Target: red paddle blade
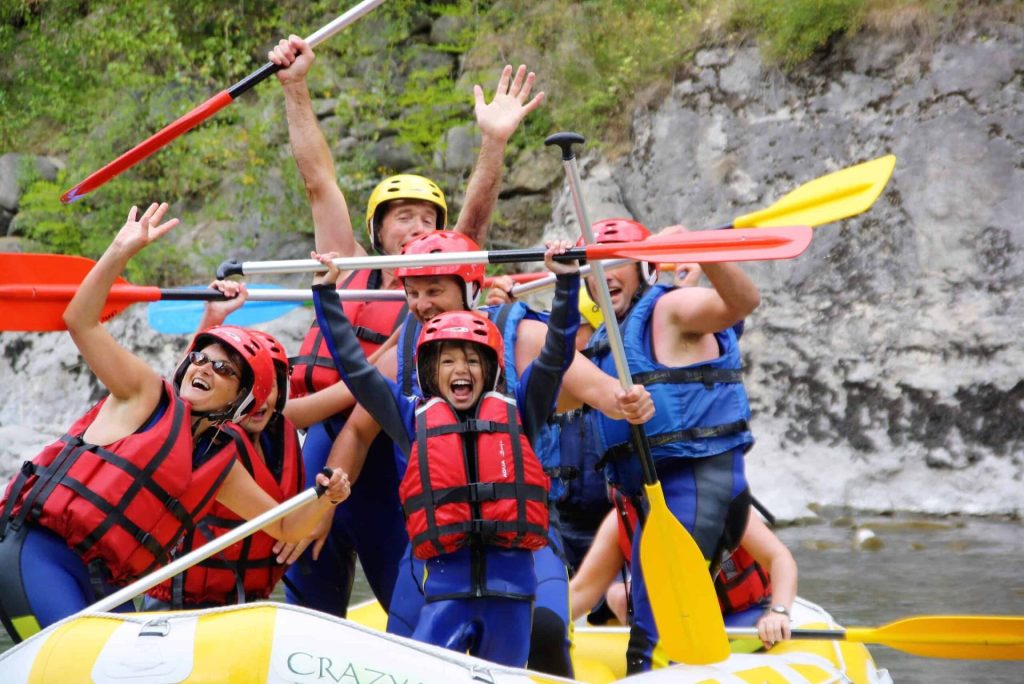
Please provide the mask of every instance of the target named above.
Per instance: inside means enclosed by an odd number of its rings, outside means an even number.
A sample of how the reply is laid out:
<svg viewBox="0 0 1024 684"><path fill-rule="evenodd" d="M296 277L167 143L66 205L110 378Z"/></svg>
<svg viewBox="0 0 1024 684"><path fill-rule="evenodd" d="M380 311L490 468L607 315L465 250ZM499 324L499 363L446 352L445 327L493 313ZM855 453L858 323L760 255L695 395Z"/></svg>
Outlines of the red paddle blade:
<svg viewBox="0 0 1024 684"><path fill-rule="evenodd" d="M726 229L654 236L642 242L591 245L586 248L588 259L618 257L665 263L693 262L706 263L788 259L802 254L809 246L813 233L809 226L782 227L747 229Z"/></svg>
<svg viewBox="0 0 1024 684"><path fill-rule="evenodd" d="M84 257L60 255L2 253L0 257L0 301L4 313L0 319L0 330L36 332L66 330L62 315L71 298L95 262ZM107 302L102 311L101 320L106 321L124 310L130 302ZM118 279L117 284L128 286L126 281Z"/></svg>
<svg viewBox="0 0 1024 684"><path fill-rule="evenodd" d="M143 160L210 117L233 101L231 95L225 90L217 94L131 149L124 153L65 192L60 198L63 203L71 203L104 184L114 177Z"/></svg>

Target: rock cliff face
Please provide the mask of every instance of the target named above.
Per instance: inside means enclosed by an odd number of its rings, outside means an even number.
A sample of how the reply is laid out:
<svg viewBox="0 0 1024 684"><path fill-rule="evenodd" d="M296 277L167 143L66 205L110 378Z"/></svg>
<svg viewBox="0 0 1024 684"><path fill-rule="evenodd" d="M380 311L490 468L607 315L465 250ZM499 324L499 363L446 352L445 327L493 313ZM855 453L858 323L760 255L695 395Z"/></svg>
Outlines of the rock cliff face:
<svg viewBox="0 0 1024 684"><path fill-rule="evenodd" d="M1023 261L1024 169L1024 28L994 24L924 48L909 38L858 36L809 69L787 76L764 66L754 49L703 49L660 101L634 113L631 151L616 160L582 152L581 173L591 219L630 216L653 228L680 222L696 230L730 223L732 218L766 206L808 179L892 152L898 159L895 175L875 206L863 216L818 228L811 249L797 260L746 265L762 290L763 304L749 321L742 341L758 442L747 458L755 494L782 518L804 517L820 505L882 510L1020 514L1024 507L1024 344ZM68 424L101 392L65 335L0 334L0 470L5 475ZM517 206L553 197L548 234L576 231L570 203L555 174L555 190L538 189L538 161L549 180L553 169L532 151L513 164L503 205L506 215L518 215ZM171 372L186 338L159 338L147 328L140 307L117 318L111 330ZM299 311L273 324L293 352L309 315Z"/></svg>
<svg viewBox="0 0 1024 684"><path fill-rule="evenodd" d="M787 77L765 69L754 50L704 50L662 102L633 116L633 150L621 161L587 158L582 173L591 220L627 215L653 228L681 222L694 229L728 224L732 218L766 206L800 184L828 172L892 152L898 159L893 179L874 207L863 216L818 228L809 251L796 260L746 265L762 291L763 303L748 323L742 342L758 443L747 458L755 493L784 517L801 516L810 504L838 504L862 509L1020 513L1024 505L1024 343L1024 306L1022 302L1024 229L1024 120L1021 116L1024 35L1020 27L989 27L924 51L909 41L861 37L810 70ZM549 231L576 230L568 197L562 193Z"/></svg>

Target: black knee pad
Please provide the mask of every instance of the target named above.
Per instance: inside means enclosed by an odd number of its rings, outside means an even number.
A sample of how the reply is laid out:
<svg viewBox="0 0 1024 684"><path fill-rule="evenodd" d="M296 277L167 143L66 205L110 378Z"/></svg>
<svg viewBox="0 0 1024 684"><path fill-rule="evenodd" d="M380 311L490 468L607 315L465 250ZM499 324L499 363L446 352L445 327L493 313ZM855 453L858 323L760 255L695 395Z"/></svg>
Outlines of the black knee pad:
<svg viewBox="0 0 1024 684"><path fill-rule="evenodd" d="M555 612L547 608L541 607L533 610L528 668L553 675L571 678L573 674L572 666L568 651L567 640L567 625Z"/></svg>

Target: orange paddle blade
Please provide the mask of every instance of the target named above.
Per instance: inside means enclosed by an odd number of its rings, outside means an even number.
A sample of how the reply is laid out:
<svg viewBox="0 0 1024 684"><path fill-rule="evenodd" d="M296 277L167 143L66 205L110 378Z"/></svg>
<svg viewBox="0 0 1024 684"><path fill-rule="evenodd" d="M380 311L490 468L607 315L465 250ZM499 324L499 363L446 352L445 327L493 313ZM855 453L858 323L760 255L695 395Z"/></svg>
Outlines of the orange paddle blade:
<svg viewBox="0 0 1024 684"><path fill-rule="evenodd" d="M803 253L809 245L813 236L810 226L790 226L770 228L719 230L668 234L655 236L641 242L601 244L586 246L588 259L618 257L657 262L701 262L705 263L784 259L793 258Z"/></svg>
<svg viewBox="0 0 1024 684"><path fill-rule="evenodd" d="M40 332L66 330L62 315L73 294L96 262L89 259L77 256L38 254L22 254L2 253L0 257L0 301L3 305L3 315L0 319L0 330ZM112 297L103 309L101 320L108 320L126 308L131 301L114 301ZM118 278L117 284L129 286L128 282Z"/></svg>

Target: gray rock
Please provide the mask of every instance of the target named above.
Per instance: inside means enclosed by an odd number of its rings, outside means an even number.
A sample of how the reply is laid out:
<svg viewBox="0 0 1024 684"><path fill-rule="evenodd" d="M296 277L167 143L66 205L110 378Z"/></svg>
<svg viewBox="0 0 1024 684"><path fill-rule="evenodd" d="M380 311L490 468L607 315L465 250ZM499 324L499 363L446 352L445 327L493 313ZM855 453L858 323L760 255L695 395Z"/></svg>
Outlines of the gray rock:
<svg viewBox="0 0 1024 684"><path fill-rule="evenodd" d="M376 141L371 147L369 153L374 162L374 166L392 169L396 172L400 172L422 164L423 160L416 155L408 144L400 142L397 137L389 136Z"/></svg>
<svg viewBox="0 0 1024 684"><path fill-rule="evenodd" d="M35 175L45 180L52 181L56 180L58 170L63 167L63 163L55 158L14 153L0 154L0 209L4 209L13 214L17 212L21 195L25 190L26 175Z"/></svg>
<svg viewBox="0 0 1024 684"><path fill-rule="evenodd" d="M516 161L503 189L504 194L524 194L536 193L547 190L563 179L564 174L560 157L549 148L532 148L525 151Z"/></svg>
<svg viewBox="0 0 1024 684"><path fill-rule="evenodd" d="M478 127L474 124L465 124L449 129L445 134L445 141L441 166L447 171L468 172L472 169L477 155L477 149L480 143L480 136Z"/></svg>

